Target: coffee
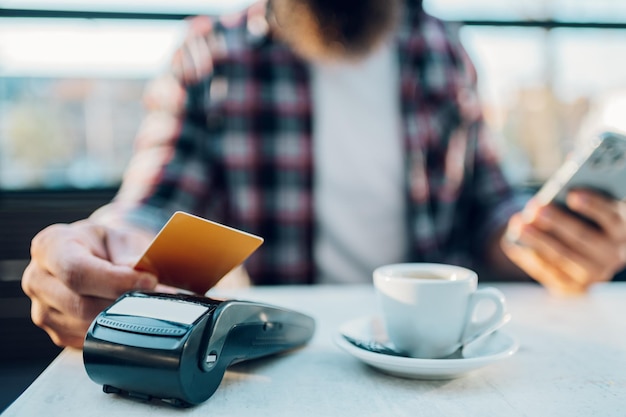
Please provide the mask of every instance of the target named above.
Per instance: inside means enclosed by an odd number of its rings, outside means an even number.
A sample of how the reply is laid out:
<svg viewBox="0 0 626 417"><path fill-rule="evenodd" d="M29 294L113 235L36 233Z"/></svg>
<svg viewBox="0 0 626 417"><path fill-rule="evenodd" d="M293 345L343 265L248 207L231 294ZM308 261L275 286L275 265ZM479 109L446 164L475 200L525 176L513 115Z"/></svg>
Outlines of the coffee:
<svg viewBox="0 0 626 417"><path fill-rule="evenodd" d="M454 279L454 277L448 275L435 272L431 271L406 271L398 275L398 277L402 277L415 279L438 280L447 280Z"/></svg>

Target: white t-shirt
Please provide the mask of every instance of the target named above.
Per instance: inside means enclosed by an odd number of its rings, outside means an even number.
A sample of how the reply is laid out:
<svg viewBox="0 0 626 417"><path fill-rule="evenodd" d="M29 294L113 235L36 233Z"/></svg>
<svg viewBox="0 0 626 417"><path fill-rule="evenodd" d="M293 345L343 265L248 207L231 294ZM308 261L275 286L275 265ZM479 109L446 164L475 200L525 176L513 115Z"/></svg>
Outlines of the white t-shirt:
<svg viewBox="0 0 626 417"><path fill-rule="evenodd" d="M381 265L401 261L404 257L407 246L404 167L399 88L399 72L396 51L387 44L361 61L327 64L314 64L312 71L314 168L314 204L316 227L316 240L314 246L314 259L319 272L318 283L343 283L372 282L372 270Z"/></svg>

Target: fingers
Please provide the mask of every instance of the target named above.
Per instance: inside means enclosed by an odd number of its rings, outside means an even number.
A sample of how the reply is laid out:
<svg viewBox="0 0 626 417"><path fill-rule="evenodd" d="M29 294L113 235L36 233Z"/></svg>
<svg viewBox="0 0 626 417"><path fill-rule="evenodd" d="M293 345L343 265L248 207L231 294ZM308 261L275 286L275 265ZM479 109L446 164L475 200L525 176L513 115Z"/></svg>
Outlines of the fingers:
<svg viewBox="0 0 626 417"><path fill-rule="evenodd" d="M136 229L113 230L109 228L106 238L106 247L109 258L113 264L120 265L124 265L133 267L141 257L145 250L150 244L155 235L142 230Z"/></svg>
<svg viewBox="0 0 626 417"><path fill-rule="evenodd" d="M41 268L50 275L60 279L71 290L81 295L113 299L127 291L135 289L152 289L157 283L156 277L148 273L136 271L125 265L116 265L110 262L104 242L104 237L107 232L103 227L90 224L77 224L75 225L57 225L49 227L36 236L31 245L31 252L32 258L37 260Z"/></svg>
<svg viewBox="0 0 626 417"><path fill-rule="evenodd" d="M567 204L573 210L592 220L615 242L626 242L626 203L608 198L596 193L580 190L570 192L567 198Z"/></svg>
<svg viewBox="0 0 626 417"><path fill-rule="evenodd" d="M515 215L510 219L506 235L514 237L518 245L511 244L510 239L503 241L501 246L506 255L527 273L554 292L577 293L583 291L595 282L608 281L626 265L626 202L616 201L596 193L578 190L570 193L567 200L568 207L573 213L555 205L541 206L531 200L523 212ZM593 223L582 219L574 213L580 214L584 218L590 219Z"/></svg>
<svg viewBox="0 0 626 417"><path fill-rule="evenodd" d="M82 346L84 336L92 320L104 309L123 293L135 289L153 290L157 283L156 277L148 273L136 271L129 266L114 263L111 258L112 247L121 253L133 253L138 249L132 245L133 239L108 238L114 235L113 230L85 221L67 225L57 225L46 228L33 239L31 246L31 261L23 274L22 287L24 291L32 300L31 314L33 322L44 329L55 343L61 346Z"/></svg>
<svg viewBox="0 0 626 417"><path fill-rule="evenodd" d="M561 262L561 266L581 282L606 280L610 279L623 262L620 254L621 246L608 237L601 229L555 206L545 206L528 212L525 216L527 225L522 225L526 233L525 240L532 241L530 245L539 251L544 252L546 257L556 262Z"/></svg>
<svg viewBox="0 0 626 417"><path fill-rule="evenodd" d="M31 263L26 269L22 281L22 286L24 291L31 299L35 299L46 307L41 309L42 314L48 311L56 311L73 317L80 321L90 322L97 314L110 304L115 298L84 296L73 291L69 288L60 280L51 275L41 271L37 271L35 266ZM37 280L32 284L28 282L32 280ZM37 320L38 321L45 321L45 319Z"/></svg>
<svg viewBox="0 0 626 417"><path fill-rule="evenodd" d="M574 280L551 262L543 258L534 250L527 247L520 246L505 239L502 242L502 248L506 255L529 275L534 278L548 290L552 293L558 295L578 295L586 292L587 286L584 285Z"/></svg>
<svg viewBox="0 0 626 417"><path fill-rule="evenodd" d="M68 347L82 348L84 341L84 337L87 331L88 327L81 323L75 323L72 318L56 311L44 311L46 306L35 300L32 304L32 319L35 324L46 331L53 343L60 347Z"/></svg>
<svg viewBox="0 0 626 417"><path fill-rule="evenodd" d="M38 270L32 262L26 269L22 281L23 290L31 299L31 316L33 323L45 330L50 336L53 342L60 346L82 347L84 336L91 322L97 315L101 311L109 305L113 300L81 296L71 291L60 281ZM28 285L33 278L37 281L35 285Z"/></svg>

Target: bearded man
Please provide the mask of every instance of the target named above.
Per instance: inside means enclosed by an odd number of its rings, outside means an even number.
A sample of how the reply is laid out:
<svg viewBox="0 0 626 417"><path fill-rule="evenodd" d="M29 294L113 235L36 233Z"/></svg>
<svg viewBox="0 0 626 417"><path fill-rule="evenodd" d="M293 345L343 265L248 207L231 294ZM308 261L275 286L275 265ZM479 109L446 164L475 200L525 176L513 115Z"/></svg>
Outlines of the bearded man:
<svg viewBox="0 0 626 417"><path fill-rule="evenodd" d="M523 277L522 269L554 292L582 292L595 281L609 280L624 264L626 249L625 205L590 193L573 198L571 209L592 218L600 227L596 229L555 207L530 207L523 218L519 213L525 203L504 178L494 146L484 127L475 87L476 76L453 28L425 13L419 0L274 0L257 2L237 15L214 18L202 17L190 21L190 34L172 60L172 70L154 83L145 100L150 111L138 135L135 153L116 199L82 222L48 227L33 240L31 262L23 275L23 289L32 299L32 318L60 345L81 346L86 329L95 315L126 290L155 288L159 278L129 267L175 210L182 210L262 236L266 241L245 264L251 284L369 283L374 267L395 262L434 262L458 264L497 274L502 280ZM508 223L521 245L513 245L502 239Z"/></svg>

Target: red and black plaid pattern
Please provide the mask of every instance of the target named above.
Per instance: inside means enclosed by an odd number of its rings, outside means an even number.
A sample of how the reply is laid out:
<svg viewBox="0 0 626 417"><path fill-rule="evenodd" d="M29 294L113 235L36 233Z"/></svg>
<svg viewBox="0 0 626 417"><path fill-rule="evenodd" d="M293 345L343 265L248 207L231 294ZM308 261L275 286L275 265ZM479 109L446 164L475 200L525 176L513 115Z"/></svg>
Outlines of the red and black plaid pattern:
<svg viewBox="0 0 626 417"><path fill-rule="evenodd" d="M221 19L197 18L191 22L190 35L173 59L172 72L154 83L145 100L150 112L138 136L135 155L113 207L120 207L129 221L158 230L175 210L185 210L264 237L266 242L245 264L254 284L314 283L315 270L312 258L314 231L313 194L312 109L308 67L283 44L272 38L265 20L265 5L262 1L241 14ZM521 207L500 170L498 158L484 129L475 87L475 74L453 30L409 2L397 34L401 89L400 95L406 150L406 191L409 213L407 233L412 244L406 261L448 262L472 266L480 259L489 236Z"/></svg>

